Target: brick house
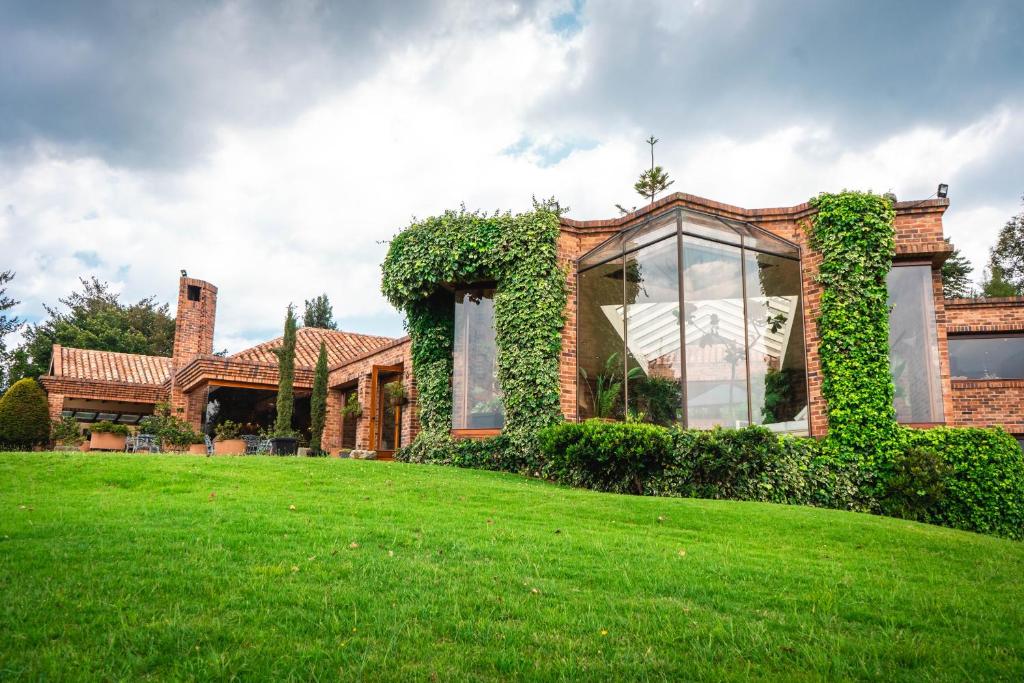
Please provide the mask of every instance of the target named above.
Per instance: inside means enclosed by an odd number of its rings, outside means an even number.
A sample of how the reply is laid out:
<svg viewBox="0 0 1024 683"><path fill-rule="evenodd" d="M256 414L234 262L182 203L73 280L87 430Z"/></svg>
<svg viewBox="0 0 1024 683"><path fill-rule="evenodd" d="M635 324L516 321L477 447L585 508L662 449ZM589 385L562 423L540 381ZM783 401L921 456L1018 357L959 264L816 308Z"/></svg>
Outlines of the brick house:
<svg viewBox="0 0 1024 683"><path fill-rule="evenodd" d="M656 422L681 423L691 427L763 425L777 432L823 436L828 428L817 346L821 291L815 280L820 257L810 248L805 226L814 214L810 205L748 210L677 192L628 215L609 220L579 221L563 217L558 245L559 261L570 277L560 364L562 412L566 419L623 418L628 410ZM890 346L898 420L909 425L1003 426L1024 442L1024 298L944 300L940 268L952 249L943 239L942 216L949 204L946 198L896 203L896 258L890 276ZM278 382L273 340L227 357L212 356L217 290L206 281L181 278L173 358L156 358L55 347L51 372L41 379L49 394L52 415L71 414L86 420L104 413L131 422L164 399L198 428L230 414L265 416ZM369 448L387 454L416 437L418 425L410 340L301 328L298 335L296 382L298 415L312 385L312 372L321 338L329 345L330 365L326 448ZM453 432L458 436L481 436L498 432L503 421L493 325L492 284L469 282L454 288ZM387 390L400 380L405 398L393 402ZM345 415L344 405L361 405L361 415Z"/></svg>

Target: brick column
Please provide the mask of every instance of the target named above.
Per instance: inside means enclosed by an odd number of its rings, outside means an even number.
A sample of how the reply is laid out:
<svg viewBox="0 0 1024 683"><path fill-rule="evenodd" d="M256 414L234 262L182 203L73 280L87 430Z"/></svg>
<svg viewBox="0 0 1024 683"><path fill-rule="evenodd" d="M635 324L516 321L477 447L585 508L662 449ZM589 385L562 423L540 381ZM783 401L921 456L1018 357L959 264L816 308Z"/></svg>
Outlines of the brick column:
<svg viewBox="0 0 1024 683"><path fill-rule="evenodd" d="M332 452L340 448L341 444L341 426L342 392L338 390L329 390L326 399L326 409L324 430L321 441L322 449L327 452Z"/></svg>
<svg viewBox="0 0 1024 683"><path fill-rule="evenodd" d="M65 395L51 392L47 394L49 410L49 416L52 421L59 419L62 411L65 398Z"/></svg>

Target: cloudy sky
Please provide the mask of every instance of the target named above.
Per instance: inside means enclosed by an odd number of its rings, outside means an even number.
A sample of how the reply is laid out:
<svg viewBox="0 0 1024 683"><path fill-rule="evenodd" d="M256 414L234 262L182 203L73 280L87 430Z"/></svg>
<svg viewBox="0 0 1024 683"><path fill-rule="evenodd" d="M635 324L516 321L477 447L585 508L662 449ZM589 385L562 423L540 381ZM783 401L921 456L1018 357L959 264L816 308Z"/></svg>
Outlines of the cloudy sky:
<svg viewBox="0 0 1024 683"><path fill-rule="evenodd" d="M980 270L1000 225L1020 209L1024 178L1024 4L1017 1L913 2L667 2L541 1L536 3L428 2L37 2L0 2L0 268L18 271L10 293L23 302L17 312L31 320L88 274L108 280L130 300L152 294L173 303L180 268L220 286L217 345L233 351L278 334L285 305L327 292L343 329L398 336L403 322L379 294L379 266L389 238L411 220L465 204L471 208L524 210L533 195L558 197L577 219L615 216L615 203L638 204L630 185L647 162L646 136L658 135L657 157L676 181L673 189L747 207L792 205L824 190L871 189L909 199L929 197L939 181L951 184L946 231Z"/></svg>

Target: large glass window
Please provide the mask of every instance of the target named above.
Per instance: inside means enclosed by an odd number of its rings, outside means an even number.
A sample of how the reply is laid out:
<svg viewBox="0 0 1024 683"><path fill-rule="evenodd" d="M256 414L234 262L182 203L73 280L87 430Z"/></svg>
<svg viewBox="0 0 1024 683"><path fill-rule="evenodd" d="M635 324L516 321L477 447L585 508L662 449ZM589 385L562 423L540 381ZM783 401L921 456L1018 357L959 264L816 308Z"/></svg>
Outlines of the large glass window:
<svg viewBox="0 0 1024 683"><path fill-rule="evenodd" d="M952 379L1024 379L1024 333L1014 335L984 336L949 336L949 351Z"/></svg>
<svg viewBox="0 0 1024 683"><path fill-rule="evenodd" d="M579 273L578 284L578 344L577 348L579 375L578 390L578 410L581 417L590 418L621 419L625 417L623 360L625 327L623 318L624 282L622 259L621 257Z"/></svg>
<svg viewBox="0 0 1024 683"><path fill-rule="evenodd" d="M801 279L799 263L790 259L747 250L744 256L744 268L746 281L747 329L749 356L752 420L754 424L772 425L779 431L800 431L806 429L806 366L804 348L804 328L800 295Z"/></svg>
<svg viewBox="0 0 1024 683"><path fill-rule="evenodd" d="M709 428L715 426L740 427L749 425L741 252L740 248L683 235L686 348L686 394L688 425L692 428Z"/></svg>
<svg viewBox="0 0 1024 683"><path fill-rule="evenodd" d="M681 357L678 282L678 252L676 239L663 240L627 255L625 264L626 284L626 331L629 380L628 385L628 401L631 417L662 425L680 422L682 405L681 396L682 362Z"/></svg>
<svg viewBox="0 0 1024 683"><path fill-rule="evenodd" d="M680 423L695 428L763 424L777 431L807 433L807 400L798 248L756 227L686 210L674 210L606 241L578 262L578 411L581 418L635 419L662 424ZM680 285L680 254L682 258L682 289Z"/></svg>
<svg viewBox="0 0 1024 683"><path fill-rule="evenodd" d="M889 342L890 362L895 388L895 408L898 421L910 423L930 423L943 421L943 411L931 265L924 264L892 267L887 280L890 311L890 327Z"/></svg>
<svg viewBox="0 0 1024 683"><path fill-rule="evenodd" d="M453 405L453 429L501 429L504 424L504 410L497 372L497 349L494 325L494 290L490 289L458 290L455 296L454 329Z"/></svg>

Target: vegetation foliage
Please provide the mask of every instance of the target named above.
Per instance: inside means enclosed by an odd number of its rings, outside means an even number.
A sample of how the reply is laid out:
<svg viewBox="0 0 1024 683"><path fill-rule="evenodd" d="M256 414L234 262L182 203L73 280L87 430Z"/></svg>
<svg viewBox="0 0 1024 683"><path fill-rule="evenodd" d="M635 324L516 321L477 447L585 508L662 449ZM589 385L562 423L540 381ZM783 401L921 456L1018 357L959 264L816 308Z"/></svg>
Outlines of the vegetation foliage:
<svg viewBox="0 0 1024 683"><path fill-rule="evenodd" d="M34 379L26 378L16 382L8 388L0 400L0 443L13 447L28 448L46 443L50 436L50 419L47 398L42 388Z"/></svg>
<svg viewBox="0 0 1024 683"><path fill-rule="evenodd" d="M310 403L311 423L311 431L310 450L314 453L321 453L321 444L326 418L326 407L328 388L328 358L325 343L321 341L317 363L315 367L312 391Z"/></svg>
<svg viewBox="0 0 1024 683"><path fill-rule="evenodd" d="M16 316L9 316L7 312L19 303L6 293L7 286L13 279L16 274L12 271L8 270L0 272L0 390L6 387L6 380L7 353L4 338L23 324Z"/></svg>
<svg viewBox="0 0 1024 683"><path fill-rule="evenodd" d="M306 327L336 330L338 326L334 320L333 308L326 293L324 293L311 300L304 300L304 311L302 324Z"/></svg>
<svg viewBox="0 0 1024 683"><path fill-rule="evenodd" d="M539 464L536 437L539 429L560 419L559 357L566 293L566 274L556 264L560 209L553 199L534 203L534 210L522 214L468 212L464 208L414 223L394 237L383 265L383 292L390 302L405 313L412 344L411 354L417 383L422 440L448 433L452 426L451 389L454 303L447 286L488 282L495 282L494 321L498 351L498 375L505 411L505 435L518 469L535 470Z"/></svg>
<svg viewBox="0 0 1024 683"><path fill-rule="evenodd" d="M276 400L276 413L274 431L274 437L291 437L295 435L292 425L294 406L294 379L296 336L296 322L293 306L288 305L282 342L282 346L275 350L279 363L279 382Z"/></svg>
<svg viewBox="0 0 1024 683"><path fill-rule="evenodd" d="M162 402L155 406L154 414L143 418L139 424L139 432L147 434L151 434L157 437L162 447L169 449L184 449L195 443L203 443L203 436L195 430L189 422L173 415L169 404Z"/></svg>
<svg viewBox="0 0 1024 683"><path fill-rule="evenodd" d="M109 421L98 421L89 426L90 432L94 433L107 434L126 437L130 434L130 430L127 425L114 423Z"/></svg>

